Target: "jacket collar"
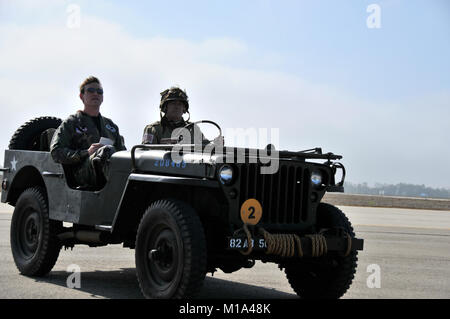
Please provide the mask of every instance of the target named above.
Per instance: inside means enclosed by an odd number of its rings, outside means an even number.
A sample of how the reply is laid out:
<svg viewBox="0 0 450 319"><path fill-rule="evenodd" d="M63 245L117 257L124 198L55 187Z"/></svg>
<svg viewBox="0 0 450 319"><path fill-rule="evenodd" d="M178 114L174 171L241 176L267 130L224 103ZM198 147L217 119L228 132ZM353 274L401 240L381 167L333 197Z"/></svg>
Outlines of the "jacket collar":
<svg viewBox="0 0 450 319"><path fill-rule="evenodd" d="M173 128L183 127L188 124L186 121L182 120L178 122L170 121L167 117L163 116L161 120L161 125Z"/></svg>

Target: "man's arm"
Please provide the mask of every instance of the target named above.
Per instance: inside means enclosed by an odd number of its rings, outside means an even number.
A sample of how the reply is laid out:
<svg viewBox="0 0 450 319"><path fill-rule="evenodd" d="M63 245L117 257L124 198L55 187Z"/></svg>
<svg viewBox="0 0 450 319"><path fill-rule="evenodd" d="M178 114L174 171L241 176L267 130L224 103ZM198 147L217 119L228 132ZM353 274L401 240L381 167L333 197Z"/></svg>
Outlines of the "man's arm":
<svg viewBox="0 0 450 319"><path fill-rule="evenodd" d="M118 147L116 147L116 150L119 151L127 150L124 142L124 137L121 135L119 135L118 139L121 141L118 143Z"/></svg>
<svg viewBox="0 0 450 319"><path fill-rule="evenodd" d="M126 145L125 147L124 139L122 135L120 135L118 126L116 125L117 134L116 141L114 145L116 151L122 151L126 150Z"/></svg>
<svg viewBox="0 0 450 319"><path fill-rule="evenodd" d="M156 144L159 142L158 139L154 125L147 125L144 130L142 140L142 144Z"/></svg>
<svg viewBox="0 0 450 319"><path fill-rule="evenodd" d="M192 131L193 136L192 138L192 142L196 144L206 143L207 144L211 142L210 140L205 137L200 128L198 125L193 125Z"/></svg>
<svg viewBox="0 0 450 319"><path fill-rule="evenodd" d="M69 121L65 120L59 127L56 131L52 139L51 145L50 149L51 155L55 162L70 165L77 164L89 156L89 150L79 150L71 149L71 141L74 130L73 126Z"/></svg>

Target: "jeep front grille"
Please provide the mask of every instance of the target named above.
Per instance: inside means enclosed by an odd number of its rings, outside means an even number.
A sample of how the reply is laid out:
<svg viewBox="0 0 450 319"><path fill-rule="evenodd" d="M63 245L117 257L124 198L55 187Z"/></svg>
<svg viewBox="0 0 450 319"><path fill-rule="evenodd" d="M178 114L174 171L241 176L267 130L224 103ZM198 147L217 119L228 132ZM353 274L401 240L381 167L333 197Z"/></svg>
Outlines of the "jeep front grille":
<svg viewBox="0 0 450 319"><path fill-rule="evenodd" d="M310 191L310 173L308 169L291 163L284 163L280 162L279 171L274 174L261 174L261 166L257 164L244 164L239 166L240 186L239 208L248 198L255 198L261 203L263 210L262 218L260 223L265 224L297 224L308 220L308 215Z"/></svg>

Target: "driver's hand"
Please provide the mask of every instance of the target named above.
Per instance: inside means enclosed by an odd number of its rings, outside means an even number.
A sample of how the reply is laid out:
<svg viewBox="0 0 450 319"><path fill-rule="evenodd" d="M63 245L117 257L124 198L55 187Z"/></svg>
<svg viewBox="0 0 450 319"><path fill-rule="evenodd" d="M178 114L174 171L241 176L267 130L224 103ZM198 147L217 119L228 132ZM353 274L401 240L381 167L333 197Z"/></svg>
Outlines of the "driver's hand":
<svg viewBox="0 0 450 319"><path fill-rule="evenodd" d="M96 152L97 150L103 146L105 145L98 143L93 143L89 148L88 150L89 156Z"/></svg>

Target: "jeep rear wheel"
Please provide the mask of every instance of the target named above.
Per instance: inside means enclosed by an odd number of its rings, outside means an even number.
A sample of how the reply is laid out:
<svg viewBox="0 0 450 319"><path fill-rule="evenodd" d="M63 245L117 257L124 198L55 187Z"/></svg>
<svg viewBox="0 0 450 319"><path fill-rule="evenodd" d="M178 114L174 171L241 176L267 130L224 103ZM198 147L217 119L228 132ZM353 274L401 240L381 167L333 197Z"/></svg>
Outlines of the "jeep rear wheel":
<svg viewBox="0 0 450 319"><path fill-rule="evenodd" d="M291 263L286 264L285 272L288 280L294 291L302 298L327 299L336 299L341 297L347 291L351 284L355 274L357 265L357 251L351 251L349 255L345 256L337 253L329 253L325 256L318 258L310 258ZM336 207L325 203L320 203L317 210L317 223L319 229L326 228L343 228L352 238L355 237L351 224L343 212Z"/></svg>
<svg viewBox="0 0 450 319"><path fill-rule="evenodd" d="M184 298L193 296L201 289L206 273L206 243L203 228L199 218L194 210L185 203L175 200L161 200L152 204L146 211L140 223L137 233L135 255L137 276L142 293L147 298Z"/></svg>
<svg viewBox="0 0 450 319"><path fill-rule="evenodd" d="M42 188L34 187L25 190L18 198L11 221L11 227L10 236L12 252L15 264L21 273L28 276L42 276L48 273L52 269L56 262L61 248L60 241L56 236L56 232L61 225L61 222L49 220L48 208Z"/></svg>

